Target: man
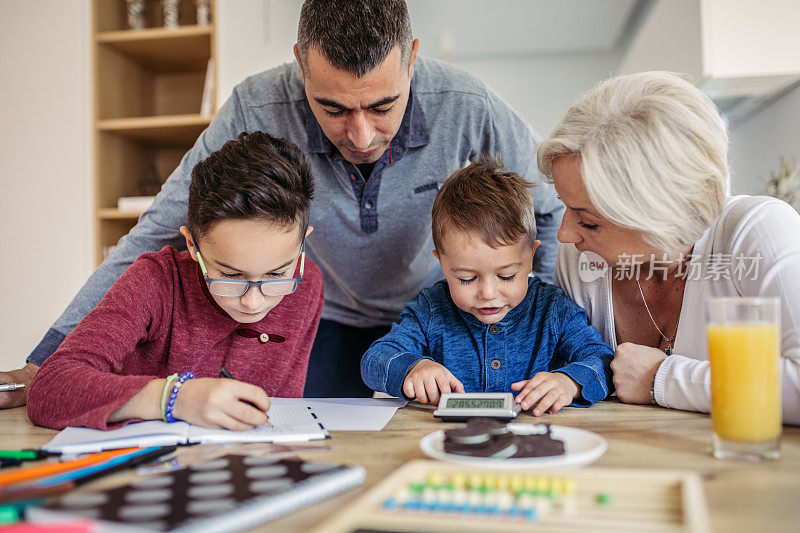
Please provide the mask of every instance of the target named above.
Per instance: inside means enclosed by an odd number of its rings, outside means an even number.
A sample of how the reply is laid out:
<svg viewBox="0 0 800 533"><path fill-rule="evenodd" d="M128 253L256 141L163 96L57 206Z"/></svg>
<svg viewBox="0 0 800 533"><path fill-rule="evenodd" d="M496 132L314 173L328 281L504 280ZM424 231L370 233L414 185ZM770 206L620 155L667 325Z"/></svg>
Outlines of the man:
<svg viewBox="0 0 800 533"><path fill-rule="evenodd" d="M372 342L385 333L406 302L443 275L431 252L430 211L438 187L450 172L487 152L501 158L508 169L530 180L541 182L536 165L536 136L526 123L480 80L441 61L417 58L419 40L413 40L404 0L307 0L302 7L295 53L297 64L285 64L244 80L233 93L166 182L156 200L93 275L28 358L26 368L0 374L0 381L29 383L38 368L139 254L168 245L183 246L178 228L186 223L188 186L193 165L243 131L261 130L299 145L310 157L317 189L310 222L316 229L306 242L307 253L323 269L326 305L311 355L304 395L311 397L372 395L360 379L359 358ZM555 263L556 234L564 210L550 185L540 183L534 192L541 246L535 257L534 272L550 281ZM0 393L0 407L24 404L24 391Z"/></svg>

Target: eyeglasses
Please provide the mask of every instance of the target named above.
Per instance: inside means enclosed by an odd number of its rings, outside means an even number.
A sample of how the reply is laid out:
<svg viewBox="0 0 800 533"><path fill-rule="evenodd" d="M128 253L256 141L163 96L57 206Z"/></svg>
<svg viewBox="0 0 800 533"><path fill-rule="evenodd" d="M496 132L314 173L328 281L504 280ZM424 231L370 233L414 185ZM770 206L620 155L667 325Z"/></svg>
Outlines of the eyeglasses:
<svg viewBox="0 0 800 533"><path fill-rule="evenodd" d="M305 256L304 245L304 241L301 246L299 278L257 281L218 279L210 278L208 274L199 250L196 251L197 259L210 293L213 295L225 297L240 297L245 295L252 286L258 287L261 292L264 296L283 296L291 294L297 290L297 288L303 277Z"/></svg>

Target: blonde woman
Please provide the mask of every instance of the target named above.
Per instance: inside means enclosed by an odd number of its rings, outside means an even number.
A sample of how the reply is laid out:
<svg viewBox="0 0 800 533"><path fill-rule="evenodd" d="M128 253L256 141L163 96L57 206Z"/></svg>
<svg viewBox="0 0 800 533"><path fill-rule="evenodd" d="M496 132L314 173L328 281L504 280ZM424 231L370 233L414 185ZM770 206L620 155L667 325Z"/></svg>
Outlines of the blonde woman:
<svg viewBox="0 0 800 533"><path fill-rule="evenodd" d="M576 302L586 309L591 322L616 352L612 365L618 398L626 403L653 403L670 408L708 412L710 407L710 378L704 323L704 302L711 296L755 297L778 296L782 306L782 386L784 423L800 424L800 215L784 202L766 197L728 195L727 138L723 123L713 103L689 82L676 75L661 71L616 77L598 84L577 102L538 151L539 169L552 180L567 209L560 228L556 280Z"/></svg>

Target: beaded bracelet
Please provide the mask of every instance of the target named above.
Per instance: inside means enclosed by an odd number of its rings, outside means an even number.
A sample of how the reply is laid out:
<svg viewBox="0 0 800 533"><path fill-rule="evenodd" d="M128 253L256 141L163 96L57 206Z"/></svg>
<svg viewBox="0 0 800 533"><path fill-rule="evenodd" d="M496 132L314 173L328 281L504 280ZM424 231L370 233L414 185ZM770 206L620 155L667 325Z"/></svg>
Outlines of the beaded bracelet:
<svg viewBox="0 0 800 533"><path fill-rule="evenodd" d="M166 378L166 382L163 390L162 397L160 405L161 409L162 420L166 422L166 407L168 395L171 390L171 386L173 382L179 378L179 374L176 373Z"/></svg>
<svg viewBox="0 0 800 533"><path fill-rule="evenodd" d="M165 411L165 422L172 423L176 421L172 413L174 408L179 390L184 383L190 379L194 379L195 375L191 372L184 372L178 379L177 383L172 387Z"/></svg>

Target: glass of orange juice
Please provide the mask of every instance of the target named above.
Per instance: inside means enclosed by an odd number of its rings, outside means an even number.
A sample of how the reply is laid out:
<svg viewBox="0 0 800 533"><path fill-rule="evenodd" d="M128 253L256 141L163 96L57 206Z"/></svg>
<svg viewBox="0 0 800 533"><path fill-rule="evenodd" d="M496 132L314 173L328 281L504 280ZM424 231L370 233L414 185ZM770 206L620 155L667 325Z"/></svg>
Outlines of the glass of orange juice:
<svg viewBox="0 0 800 533"><path fill-rule="evenodd" d="M709 357L711 369L711 408L713 453L716 458L753 460L776 459L781 455L779 446L782 427L780 379L780 301L776 298L711 298L707 304L707 333Z"/></svg>

